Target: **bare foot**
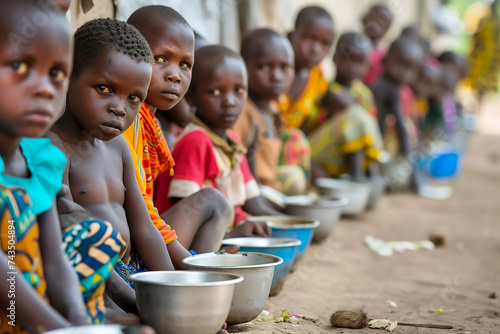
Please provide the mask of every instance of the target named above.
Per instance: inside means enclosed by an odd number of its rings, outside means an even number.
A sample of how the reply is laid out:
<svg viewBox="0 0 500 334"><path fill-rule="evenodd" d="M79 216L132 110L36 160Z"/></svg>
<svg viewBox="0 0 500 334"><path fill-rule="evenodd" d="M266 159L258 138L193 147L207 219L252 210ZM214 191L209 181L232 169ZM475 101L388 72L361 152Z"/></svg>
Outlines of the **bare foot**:
<svg viewBox="0 0 500 334"><path fill-rule="evenodd" d="M227 327L227 323L224 323L222 327L217 333L218 334L229 334L227 330L226 331Z"/></svg>

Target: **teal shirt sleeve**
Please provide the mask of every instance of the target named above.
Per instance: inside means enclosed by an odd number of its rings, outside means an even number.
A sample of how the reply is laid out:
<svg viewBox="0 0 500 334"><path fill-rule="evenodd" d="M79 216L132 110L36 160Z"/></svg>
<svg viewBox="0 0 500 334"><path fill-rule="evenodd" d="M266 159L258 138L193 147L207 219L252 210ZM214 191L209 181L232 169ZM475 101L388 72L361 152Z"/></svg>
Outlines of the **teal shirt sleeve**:
<svg viewBox="0 0 500 334"><path fill-rule="evenodd" d="M48 210L52 205L54 198L59 191L62 185L63 174L66 166L66 157L59 149L52 144L50 139L46 138L22 138L20 144L21 151L26 160L27 166L31 175L27 178L21 178L5 175L4 172L5 167L3 161L0 156L0 184L6 187L13 188L23 188L31 198L34 214L38 215Z"/></svg>

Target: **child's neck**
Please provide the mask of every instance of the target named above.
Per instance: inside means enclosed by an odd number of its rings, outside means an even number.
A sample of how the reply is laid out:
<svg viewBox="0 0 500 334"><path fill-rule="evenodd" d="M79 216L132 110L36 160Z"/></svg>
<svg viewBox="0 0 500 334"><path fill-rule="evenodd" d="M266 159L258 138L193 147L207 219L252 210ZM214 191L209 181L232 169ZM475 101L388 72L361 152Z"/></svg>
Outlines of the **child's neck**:
<svg viewBox="0 0 500 334"><path fill-rule="evenodd" d="M9 167L14 164L20 152L20 143L21 137L11 137L4 133L0 133L0 155L3 161L5 168L4 174L11 175L9 171Z"/></svg>
<svg viewBox="0 0 500 334"><path fill-rule="evenodd" d="M348 88L352 86L352 84L353 80L348 80L338 76L336 76L335 81L336 82L342 86L344 87L348 87Z"/></svg>
<svg viewBox="0 0 500 334"><path fill-rule="evenodd" d="M147 105L150 109L153 115L155 115L158 109L159 108L157 108L146 102Z"/></svg>
<svg viewBox="0 0 500 334"><path fill-rule="evenodd" d="M197 117L213 132L220 137L225 140L227 140L227 132L226 134L227 129L217 128L215 127L207 121L200 115L196 114Z"/></svg>
<svg viewBox="0 0 500 334"><path fill-rule="evenodd" d="M257 96L256 94L251 91L249 91L248 96L249 94L249 99L255 104L258 110L262 113L272 113L272 111L270 105L272 101L268 99Z"/></svg>
<svg viewBox="0 0 500 334"><path fill-rule="evenodd" d="M83 129L83 128L75 118L70 110L66 109L66 110L63 114L54 125L51 130L57 134L63 141L74 144L78 144L84 141L90 142L92 144L95 142L96 138L90 133Z"/></svg>

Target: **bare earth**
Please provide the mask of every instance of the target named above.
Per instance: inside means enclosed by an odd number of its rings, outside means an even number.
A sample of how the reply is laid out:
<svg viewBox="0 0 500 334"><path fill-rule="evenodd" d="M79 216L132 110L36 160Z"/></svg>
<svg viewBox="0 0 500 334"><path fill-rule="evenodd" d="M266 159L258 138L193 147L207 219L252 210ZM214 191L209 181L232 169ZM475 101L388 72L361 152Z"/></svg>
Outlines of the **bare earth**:
<svg viewBox="0 0 500 334"><path fill-rule="evenodd" d="M332 313L340 309L354 309L363 307L370 318L386 318L402 322L452 325L454 330L418 328L399 325L393 333L500 333L500 136L475 132L470 141L461 177L454 183L454 196L444 201L421 198L411 195L392 195L384 197L376 209L355 220L341 220L330 237L321 244L312 244L295 272L290 274L280 295L270 298L267 309L274 315L280 315L279 307L317 320L300 320L300 326L294 327L288 323L261 323L255 322L229 327L229 333L384 333L384 331L371 329L343 329L331 327L329 319ZM386 241L414 241L427 239L431 233L440 233L446 237L445 246L431 250L408 251L388 257L382 257L370 251L362 242L367 234ZM488 115L497 114L489 120L500 121L497 111L490 108ZM397 307L387 307L388 300L396 303ZM496 100L495 107L500 105L500 100Z"/></svg>

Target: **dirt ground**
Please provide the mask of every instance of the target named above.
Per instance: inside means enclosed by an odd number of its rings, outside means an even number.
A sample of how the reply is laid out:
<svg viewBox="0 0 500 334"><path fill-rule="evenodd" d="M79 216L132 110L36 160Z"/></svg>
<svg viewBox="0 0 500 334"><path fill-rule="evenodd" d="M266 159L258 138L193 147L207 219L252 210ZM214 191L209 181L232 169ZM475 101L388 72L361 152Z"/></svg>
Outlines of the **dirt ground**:
<svg viewBox="0 0 500 334"><path fill-rule="evenodd" d="M461 176L454 183L454 195L447 200L432 200L408 194L390 195L383 198L376 210L365 214L361 218L340 221L329 238L321 244L312 244L295 272L288 276L283 290L278 296L270 298L267 308L273 315L280 315L280 308L318 320L300 320L300 325L295 327L288 323L261 323L255 322L229 327L229 333L381 333L385 331L370 329L343 329L331 327L329 320L332 313L340 309L354 309L363 307L371 318L386 318L403 322L451 325L454 330L433 329L399 326L393 333L500 333L500 130L497 135L491 135L491 120L500 123L499 109L500 99L496 99L484 115L488 116L488 131L474 133L470 140ZM365 236L370 235L386 241L414 241L427 239L431 233L440 233L446 237L445 246L431 250L421 250L396 253L390 257L382 257L370 251L363 243ZM395 302L397 307L387 307L387 301Z"/></svg>

